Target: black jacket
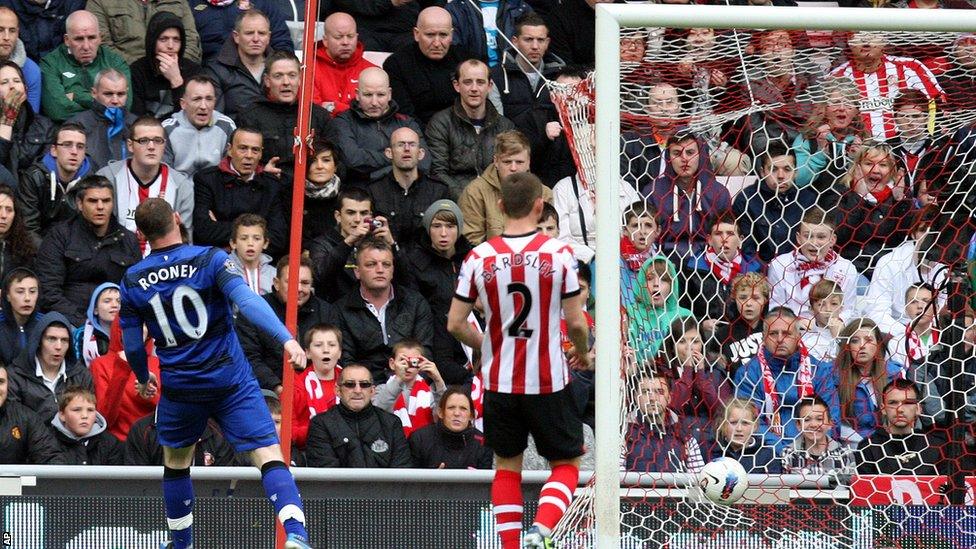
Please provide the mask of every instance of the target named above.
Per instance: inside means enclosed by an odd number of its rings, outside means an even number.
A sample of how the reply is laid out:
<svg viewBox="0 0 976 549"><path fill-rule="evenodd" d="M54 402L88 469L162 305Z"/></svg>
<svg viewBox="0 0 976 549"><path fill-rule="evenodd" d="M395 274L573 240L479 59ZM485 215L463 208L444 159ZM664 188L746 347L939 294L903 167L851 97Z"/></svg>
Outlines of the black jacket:
<svg viewBox="0 0 976 549"><path fill-rule="evenodd" d="M24 102L12 129L12 135L10 140L0 139L0 162L15 176L19 176L20 172L25 170L41 159L48 150L55 137L55 126L49 119L32 111L29 105Z"/></svg>
<svg viewBox="0 0 976 549"><path fill-rule="evenodd" d="M13 313L10 303L7 299L0 297L0 360L3 364L10 365L28 344L28 337L41 315L35 306L35 311L23 326L19 326Z"/></svg>
<svg viewBox="0 0 976 549"><path fill-rule="evenodd" d="M323 17L335 12L346 12L355 18L360 39L369 50L380 51L392 51L391 47L400 44L412 43L411 29L413 29L419 14L422 9L432 5L443 5L445 0L419 0L396 6L388 0L328 0L324 5L332 4L331 8L323 13Z"/></svg>
<svg viewBox="0 0 976 549"><path fill-rule="evenodd" d="M156 426L154 413L141 418L132 424L127 438L124 444L124 465L158 466L163 464L163 450L157 439ZM219 428L213 420L209 420L201 438L195 448L193 466L231 466L240 465L233 448L220 433Z"/></svg>
<svg viewBox="0 0 976 549"><path fill-rule="evenodd" d="M63 424L58 416L54 417L51 424L55 436L67 465L122 465L124 460L124 445L116 437L106 430L106 423L101 414L97 414L97 420L88 436L80 438L69 431Z"/></svg>
<svg viewBox="0 0 976 549"><path fill-rule="evenodd" d="M253 102L244 110L240 111L235 118L238 127L254 128L260 131L263 137L263 152L261 161L264 165L273 157L279 157L277 166L283 170L279 180L290 186L294 175L294 130L297 124L298 112L297 103L287 104L272 101L263 98ZM310 122L310 130L316 136L328 135L331 119L329 113L319 105L312 104Z"/></svg>
<svg viewBox="0 0 976 549"><path fill-rule="evenodd" d="M303 203L302 230L302 250L310 250L313 240L335 230L336 226L335 215L337 195L325 198L312 198L306 193ZM289 224L292 216L293 185L286 181L281 186L281 201L285 214L285 219ZM340 182L339 190L345 188L344 182Z"/></svg>
<svg viewBox="0 0 976 549"><path fill-rule="evenodd" d="M20 403L8 400L0 406L0 430L3 434L0 438L0 463L9 464L64 464L65 462L55 439L50 430L36 413Z"/></svg>
<svg viewBox="0 0 976 549"><path fill-rule="evenodd" d="M430 178L421 171L417 180L405 191L390 173L369 185L368 190L372 198L372 208L374 215L387 217L393 237L402 249L418 240L423 231L422 219L424 213L429 206L438 200L451 198L447 185Z"/></svg>
<svg viewBox="0 0 976 549"><path fill-rule="evenodd" d="M843 257L853 262L858 272L870 278L875 263L882 253L884 248L894 247L902 243L907 236L913 220L914 203L909 195L897 202L892 196L879 203L870 202L853 191L847 191L841 197L836 212L838 223L836 232L837 244Z"/></svg>
<svg viewBox="0 0 976 549"><path fill-rule="evenodd" d="M75 214L74 193L70 190L78 180L95 171L94 164L89 157L85 159L72 181L61 181L57 174L55 161L49 153L21 173L17 190L18 215L21 215L28 230L38 239L43 238L54 225L72 218ZM52 173L55 179L53 197L52 196Z"/></svg>
<svg viewBox="0 0 976 549"><path fill-rule="evenodd" d="M262 389L274 389L282 383L281 377L283 362L283 346L276 341L274 337L266 333L246 319L243 315L238 315L236 320L238 336L243 350ZM298 328L299 340L308 329L317 324L324 323L335 324L336 318L333 306L313 295L298 311ZM280 320L284 323L286 308L286 304L280 300L276 293L272 292L263 296Z"/></svg>
<svg viewBox="0 0 976 549"><path fill-rule="evenodd" d="M97 237L90 224L80 215L52 228L42 243L37 256L37 272L41 288L39 304L41 310L62 312L74 326L84 325L91 294L98 285L107 282L118 283L127 269L143 257L135 234L124 228L112 215L106 236Z"/></svg>
<svg viewBox="0 0 976 549"><path fill-rule="evenodd" d="M405 284L416 291L426 299L430 306L433 320L433 336L432 358L447 385L465 384L471 380L471 373L466 367L468 360L460 344L447 330L447 317L453 298L460 266L471 247L463 237L459 235L454 256L448 259L434 252L427 236L422 237L417 244L406 252L404 259Z"/></svg>
<svg viewBox="0 0 976 549"><path fill-rule="evenodd" d="M131 111L137 115L150 114L162 120L181 109L180 101L185 89L185 83L192 77L203 73L203 68L197 63L185 57L186 35L182 20L174 14L166 11L158 11L148 21L145 36L145 56L138 59L130 65L131 76L130 89L133 95ZM178 59L179 68L184 84L174 89L170 83L159 71L156 56L156 43L161 33L171 28L177 29L180 35L181 43Z"/></svg>
<svg viewBox="0 0 976 549"><path fill-rule="evenodd" d="M310 422L305 456L309 467L386 468L408 468L412 466L410 451L403 430L402 422L397 416L371 405L358 412L353 412L340 403L324 413L314 416Z"/></svg>
<svg viewBox="0 0 976 549"><path fill-rule="evenodd" d="M227 248L231 237L233 221L241 214L250 213L261 215L267 222L267 233L270 241L269 254L275 256L287 250L288 226L284 218L284 210L281 204L281 193L278 179L263 173L258 173L249 181L244 181L231 169L229 157L225 157L219 165L203 169L194 175L194 213L193 218L194 244ZM216 218L216 222L210 218L210 211Z"/></svg>
<svg viewBox="0 0 976 549"><path fill-rule="evenodd" d="M484 435L472 426L458 434L449 430L440 422L436 422L414 432L408 440L413 461L413 468L440 468L442 464L445 469L491 469L493 465L493 451L484 445Z"/></svg>
<svg viewBox="0 0 976 549"><path fill-rule="evenodd" d="M425 298L412 290L404 287L394 287L394 298L385 308L387 337L385 342L379 321L367 307L359 290L355 290L336 302L339 326L342 331L342 364L356 362L365 364L370 368L375 382L385 382L389 376L388 360L392 352L392 346L401 340L409 338L417 340L427 348L431 348L433 341L433 325L431 311Z"/></svg>
<svg viewBox="0 0 976 549"><path fill-rule="evenodd" d="M679 299L679 304L692 311L694 317L700 321L708 319L719 320L724 318L728 302L730 298L731 284L726 284L712 272L711 267L703 254L689 256L678 268L677 273L681 282L681 288L694 288L694 292L683 292ZM753 272L761 273L765 272L765 265L751 254L743 254L741 274Z"/></svg>
<svg viewBox="0 0 976 549"><path fill-rule="evenodd" d="M795 186L781 193L777 193L761 180L739 192L735 197L732 208L736 216L743 239L742 243L743 251L750 253L758 253L761 260L767 263L777 256L795 250L794 237L804 212L817 202L817 193L810 185L799 190Z"/></svg>
<svg viewBox="0 0 976 549"><path fill-rule="evenodd" d="M355 248L346 244L337 229L333 228L310 242L308 248L313 268L317 294L330 303L334 303L344 296L353 293L359 287L359 283L353 271L355 264L353 255Z"/></svg>
<svg viewBox="0 0 976 549"><path fill-rule="evenodd" d="M878 429L869 437L860 442L856 453L857 473L863 475L937 475L945 472L940 470L942 440L934 436L921 433L914 433L907 435L892 435L883 429Z"/></svg>
<svg viewBox="0 0 976 549"><path fill-rule="evenodd" d="M567 64L593 66L595 59L595 10L589 6L585 0L563 0L558 9L553 10L545 16L549 31L550 41L549 51L564 60Z"/></svg>
<svg viewBox="0 0 976 549"><path fill-rule="evenodd" d="M74 351L70 344L65 354L65 375L57 381L54 393L47 387L36 373L36 357L43 333L52 324L61 324L68 329L70 338L71 327L64 316L56 312L51 312L40 318L30 333L27 346L18 356L8 370L9 382L8 399L21 403L37 413L45 422L49 422L58 412L58 397L67 387L75 385L82 386L94 391L93 379L90 372L83 362L76 361Z"/></svg>
<svg viewBox="0 0 976 549"><path fill-rule="evenodd" d="M130 112L125 112L123 130L109 140L108 133L109 121L104 115L106 107L94 100L91 108L72 117L69 121L80 125L85 128L86 140L86 151L96 170L106 166L111 161L121 160L127 157L126 141L130 134L131 124L136 120L137 116Z"/></svg>
<svg viewBox="0 0 976 549"><path fill-rule="evenodd" d="M255 79L247 68L243 65L232 37L228 37L216 58L206 67L206 71L217 83L216 89L217 99L216 110L234 119L252 103L264 97L260 82ZM264 53L271 54L270 48Z"/></svg>
<svg viewBox="0 0 976 549"><path fill-rule="evenodd" d="M389 76L394 99L398 105L400 113L413 116L422 124L426 125L435 113L452 105L457 96L452 83L452 75L458 65L468 57L458 47L451 47L442 60L432 60L423 55L416 43L411 44L397 51L387 58L382 66Z"/></svg>
<svg viewBox="0 0 976 549"><path fill-rule="evenodd" d="M763 325L761 319L757 321L756 327L752 327L741 317L733 299L729 299L731 303L727 306L725 320L717 325L714 336L709 340L707 352L709 360L716 361L721 356L725 364L725 369L731 380L739 367L747 365L763 349Z"/></svg>

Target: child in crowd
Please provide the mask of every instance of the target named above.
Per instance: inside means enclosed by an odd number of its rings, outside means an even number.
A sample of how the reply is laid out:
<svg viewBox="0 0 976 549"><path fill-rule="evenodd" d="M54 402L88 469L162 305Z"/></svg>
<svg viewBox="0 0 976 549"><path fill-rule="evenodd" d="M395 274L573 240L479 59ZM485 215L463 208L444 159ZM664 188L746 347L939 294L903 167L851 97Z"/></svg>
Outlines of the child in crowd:
<svg viewBox="0 0 976 549"><path fill-rule="evenodd" d="M624 307L632 305L636 296L639 278L638 273L646 260L657 253L657 240L659 235L658 212L654 206L644 201L636 201L624 212L624 232L620 242L621 260L620 264L621 292L621 302Z"/></svg>
<svg viewBox="0 0 976 549"><path fill-rule="evenodd" d="M109 432L121 441L126 441L131 427L139 419L154 412L160 397L160 393L149 399L143 398L136 390L136 377L127 361L123 346L122 333L118 318L111 325L109 349L106 354L91 361L91 371L96 395L97 411L107 420ZM148 336L148 332L144 327L143 332L148 367L151 373L160 379L159 360L155 353L154 340Z"/></svg>
<svg viewBox="0 0 976 549"><path fill-rule="evenodd" d="M739 398L732 398L726 404L723 410L716 416L715 429L715 440L710 446L710 460L727 457L737 460L748 473L760 473L777 474L781 472L780 465L776 459L773 447L763 443L763 437L757 435L757 409L751 401Z"/></svg>
<svg viewBox="0 0 976 549"><path fill-rule="evenodd" d="M626 307L629 346L634 351L637 363L641 364L654 359L668 334L672 322L676 319L693 316L690 311L679 306L680 285L677 279L674 265L665 256L657 255L646 260L638 273L638 280L642 282L636 287L636 298L633 304Z"/></svg>
<svg viewBox="0 0 976 549"><path fill-rule="evenodd" d="M342 353L342 334L339 328L330 324L318 324L305 331L303 342L310 365L302 372L295 377L294 384L293 415L293 440L300 448L304 448L307 437L308 427L312 417L327 410L338 403L336 385L342 369L338 364Z"/></svg>
<svg viewBox="0 0 976 549"><path fill-rule="evenodd" d="M815 283L809 295L809 307L812 314L810 318L802 318L799 324L803 343L812 357L827 362L832 362L837 354L837 338L845 325L839 317L839 313L844 305L844 296L842 288L834 280L823 279Z"/></svg>
<svg viewBox="0 0 976 549"><path fill-rule="evenodd" d="M832 215L818 207L812 207L804 215L796 235L797 247L795 251L777 256L769 265L768 275L772 288L770 307L786 306L799 316L810 317L809 294L814 284L822 279L834 280L842 289L844 307L838 314L842 320L853 315L850 310L855 302L859 275L853 264L839 255L835 249L837 238L835 233L836 223Z"/></svg>
<svg viewBox="0 0 976 549"><path fill-rule="evenodd" d="M377 386L373 399L373 405L397 415L403 424L404 434L407 438L416 430L433 422L434 412L446 387L436 365L425 356L425 349L418 340L404 339L393 345L389 366L393 373L386 383Z"/></svg>
<svg viewBox="0 0 976 549"><path fill-rule="evenodd" d="M914 283L905 291L905 316L910 319L903 332L890 339L888 345L889 354L892 360L904 366L906 371L913 365L919 365L923 363L928 355L930 347L938 343L939 337L939 330L934 321L936 314L936 305L933 301L935 297L934 289L926 283Z"/></svg>
<svg viewBox="0 0 976 549"><path fill-rule="evenodd" d="M668 375L645 373L638 378L632 403L636 408L627 429L625 466L627 471L648 472L698 472L704 465L703 453L695 432L680 422L677 414L670 409L672 381Z"/></svg>
<svg viewBox="0 0 976 549"><path fill-rule="evenodd" d="M272 281L276 274L276 270L271 263L272 258L263 252L268 248L270 241L267 235L267 221L258 214L242 214L233 221L230 243L231 253L230 258L236 265L250 288L259 295L264 295L272 291Z"/></svg>
<svg viewBox="0 0 976 549"><path fill-rule="evenodd" d="M737 369L749 363L756 355L762 347L763 337L762 317L766 312L771 290L767 278L762 274L754 272L739 275L732 281L730 298L726 308L725 320L717 325L713 341L722 347L720 352L717 357L725 366L729 379L733 378Z"/></svg>
<svg viewBox="0 0 976 549"><path fill-rule="evenodd" d="M17 267L9 271L4 280L0 302L0 360L5 364L11 364L27 345L28 336L36 324L37 320L41 315L38 309L38 302L40 294L39 281L37 275L32 271L23 267Z"/></svg>
<svg viewBox="0 0 976 549"><path fill-rule="evenodd" d="M800 434L794 441L793 445L785 449L781 458L783 471L792 474L824 474L828 473L851 474L855 472L854 455L852 449L841 444L832 438L831 434L834 424L830 416L827 403L817 395L800 399L797 405L797 418Z"/></svg>
<svg viewBox="0 0 976 549"><path fill-rule="evenodd" d="M92 294L84 326L75 329L73 336L73 347L76 353L76 360L83 360L86 366L90 367L92 361L108 352L111 326L117 316L121 306L121 300L119 286L113 283L103 283L97 287Z"/></svg>
<svg viewBox="0 0 976 549"><path fill-rule="evenodd" d="M94 393L88 389L80 386L72 386L65 389L58 401L59 411L50 422L66 463L70 465L121 465L124 459L123 446L117 438L108 432L106 419L96 411L96 398Z"/></svg>
<svg viewBox="0 0 976 549"><path fill-rule="evenodd" d="M559 215L556 209L548 202L544 202L543 206L543 210L538 223L538 228L539 232L553 239L558 239L560 230L559 227Z"/></svg>

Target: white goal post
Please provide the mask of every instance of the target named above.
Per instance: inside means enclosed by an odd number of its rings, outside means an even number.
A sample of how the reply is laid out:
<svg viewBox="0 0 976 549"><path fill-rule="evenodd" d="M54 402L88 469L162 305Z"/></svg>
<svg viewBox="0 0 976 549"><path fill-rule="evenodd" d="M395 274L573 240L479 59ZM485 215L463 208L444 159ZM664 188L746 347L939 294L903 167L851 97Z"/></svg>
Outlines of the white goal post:
<svg viewBox="0 0 976 549"><path fill-rule="evenodd" d="M595 285L596 311L596 350L598 367L596 377L596 423L603 427L596 430L596 478L594 491L595 537L598 549L620 548L620 462L621 434L617 427L621 408L620 371L618 367L622 356L619 259L619 236L620 132L621 96L619 50L621 28L642 27L835 30L976 32L976 10L919 10L855 8L829 8L630 4L596 4L595 92L596 174L596 272L599 276Z"/></svg>

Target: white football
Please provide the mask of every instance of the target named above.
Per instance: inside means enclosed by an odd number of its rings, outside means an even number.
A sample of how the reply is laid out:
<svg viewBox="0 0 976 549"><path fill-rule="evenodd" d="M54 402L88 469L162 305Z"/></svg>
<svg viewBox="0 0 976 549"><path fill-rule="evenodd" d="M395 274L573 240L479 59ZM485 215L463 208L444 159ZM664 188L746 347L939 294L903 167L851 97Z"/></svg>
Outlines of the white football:
<svg viewBox="0 0 976 549"><path fill-rule="evenodd" d="M723 505L731 505L741 498L748 487L748 476L744 468L737 460L726 457L720 457L705 465L699 473L699 486L706 497L712 502Z"/></svg>

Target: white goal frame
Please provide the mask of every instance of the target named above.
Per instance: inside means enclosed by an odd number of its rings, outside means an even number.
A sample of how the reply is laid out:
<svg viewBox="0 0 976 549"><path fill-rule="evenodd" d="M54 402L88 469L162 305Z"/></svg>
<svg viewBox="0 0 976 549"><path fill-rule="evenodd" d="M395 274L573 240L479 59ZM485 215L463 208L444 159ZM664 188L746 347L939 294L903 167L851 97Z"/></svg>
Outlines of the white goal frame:
<svg viewBox="0 0 976 549"><path fill-rule="evenodd" d="M620 180L620 81L619 44L621 28L648 27L690 28L694 27L754 29L976 32L976 10L915 10L859 8L781 7L638 4L601 4L596 5L595 91L596 99L596 200L599 205L595 212L596 232L596 280L594 296L596 301L596 363L602 365L596 372L596 447L594 503L597 549L616 549L620 547L620 447L620 371L618 367L622 357L621 333L619 257L620 213L618 187Z"/></svg>

